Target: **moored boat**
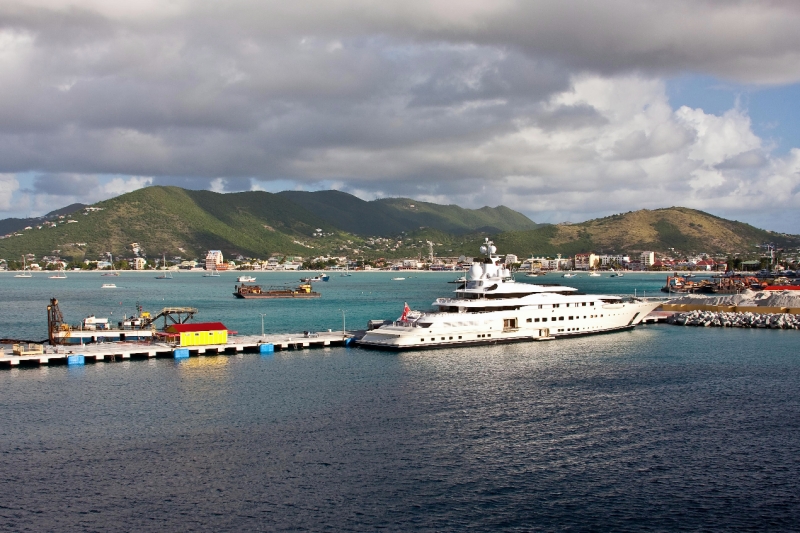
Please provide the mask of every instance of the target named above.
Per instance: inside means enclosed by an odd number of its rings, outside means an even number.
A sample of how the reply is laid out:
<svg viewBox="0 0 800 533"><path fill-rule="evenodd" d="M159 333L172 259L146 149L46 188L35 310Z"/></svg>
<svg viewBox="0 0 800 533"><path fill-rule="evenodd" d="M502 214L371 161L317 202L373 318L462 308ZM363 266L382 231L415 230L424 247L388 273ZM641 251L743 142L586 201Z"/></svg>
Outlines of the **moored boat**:
<svg viewBox="0 0 800 533"><path fill-rule="evenodd" d="M633 328L662 302L609 295L587 295L567 286L517 283L499 257L493 244L487 239L481 250L485 257L482 263L474 263L468 272L466 285L456 290L455 297L439 298L433 302L433 312L413 311L406 305L401 316L396 320L367 331L358 342L361 346L397 350L529 341L605 333Z"/></svg>
<svg viewBox="0 0 800 533"><path fill-rule="evenodd" d="M260 285L246 285L243 283L235 286L235 291L233 295L238 298L247 299L266 299L289 298L307 299L308 298L317 298L322 295L318 292L312 291L310 284L301 284L295 288L281 287L275 287L264 290Z"/></svg>

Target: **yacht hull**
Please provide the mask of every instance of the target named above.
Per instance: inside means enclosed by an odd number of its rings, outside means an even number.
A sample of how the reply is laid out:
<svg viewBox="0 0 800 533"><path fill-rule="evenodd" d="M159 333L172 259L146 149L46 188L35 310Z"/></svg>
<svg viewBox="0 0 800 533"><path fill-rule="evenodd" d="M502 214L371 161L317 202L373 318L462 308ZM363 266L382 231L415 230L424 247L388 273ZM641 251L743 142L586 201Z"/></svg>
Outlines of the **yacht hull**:
<svg viewBox="0 0 800 533"><path fill-rule="evenodd" d="M374 342L367 342L357 341L357 344L365 348L388 351L421 350L431 350L451 348L471 347L492 345L513 344L571 338L599 335L604 335L633 330L636 327L632 325L602 331L590 332L574 332L558 334L547 337L535 337L531 336L523 337L506 338L478 339L467 341L446 341L435 344L431 343L427 345L422 344L416 345L398 345Z"/></svg>
<svg viewBox="0 0 800 533"><path fill-rule="evenodd" d="M520 309L516 311L492 313L435 313L426 317L428 326L424 327L398 322L369 331L358 341L359 345L370 348L389 350L414 350L538 341L610 333L633 329L648 314L658 306L661 302L639 302L594 307L546 309ZM468 328L452 325L459 322L481 322L478 327Z"/></svg>

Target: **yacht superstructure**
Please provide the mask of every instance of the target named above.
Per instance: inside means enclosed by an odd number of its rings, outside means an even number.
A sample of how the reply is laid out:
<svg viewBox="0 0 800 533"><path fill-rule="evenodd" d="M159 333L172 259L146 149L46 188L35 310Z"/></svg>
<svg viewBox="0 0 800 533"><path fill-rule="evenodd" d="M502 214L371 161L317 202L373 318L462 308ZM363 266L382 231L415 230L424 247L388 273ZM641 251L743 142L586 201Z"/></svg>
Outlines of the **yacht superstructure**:
<svg viewBox="0 0 800 533"><path fill-rule="evenodd" d="M579 293L577 289L565 286L517 283L496 253L496 247L488 239L481 247L481 253L485 256L482 263L476 263L468 270L466 284L455 291L456 297L435 299L433 312L424 313L406 308L399 319L366 332L358 344L371 347L391 349L413 349L540 340L608 332L633 328L662 302L608 295L592 295Z"/></svg>

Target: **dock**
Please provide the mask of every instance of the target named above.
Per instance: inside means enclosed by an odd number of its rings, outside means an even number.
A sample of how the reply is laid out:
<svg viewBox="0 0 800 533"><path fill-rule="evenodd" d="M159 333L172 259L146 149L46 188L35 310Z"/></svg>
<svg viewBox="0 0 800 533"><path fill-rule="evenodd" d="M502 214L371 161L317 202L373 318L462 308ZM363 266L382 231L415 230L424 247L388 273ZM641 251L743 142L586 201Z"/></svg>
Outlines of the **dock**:
<svg viewBox="0 0 800 533"><path fill-rule="evenodd" d="M653 311L647 315L642 321L643 324L647 324L666 323L668 320L675 312L671 311Z"/></svg>
<svg viewBox="0 0 800 533"><path fill-rule="evenodd" d="M15 345L16 351L21 355L15 355L6 349L0 356L0 369L8 369L20 367L35 367L47 365L78 365L131 360L144 360L154 358L169 358L180 359L202 355L234 355L240 353L268 354L276 351L297 350L352 345L356 332L340 332L332 332L238 336L231 336L226 344L221 344L190 346L180 346L163 342L144 343L128 342L119 342L78 345L59 345L55 346L38 344Z"/></svg>

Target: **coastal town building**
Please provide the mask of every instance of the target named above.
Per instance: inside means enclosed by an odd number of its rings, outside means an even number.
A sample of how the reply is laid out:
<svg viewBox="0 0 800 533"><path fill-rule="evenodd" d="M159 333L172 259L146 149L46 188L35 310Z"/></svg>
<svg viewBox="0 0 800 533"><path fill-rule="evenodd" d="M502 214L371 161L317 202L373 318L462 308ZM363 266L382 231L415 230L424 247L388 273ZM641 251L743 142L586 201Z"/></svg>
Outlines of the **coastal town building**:
<svg viewBox="0 0 800 533"><path fill-rule="evenodd" d="M210 250L207 254L205 261L205 270L227 270L228 265L224 261L222 252L219 250Z"/></svg>
<svg viewBox="0 0 800 533"><path fill-rule="evenodd" d="M144 258L139 257L135 257L131 263L132 268L135 270L144 270L147 262Z"/></svg>
<svg viewBox="0 0 800 533"><path fill-rule="evenodd" d="M532 271L545 270L562 270L571 268L572 261L570 259L562 258L560 253L556 258L546 257L538 257L532 256L524 260L521 265L519 270L528 270Z"/></svg>
<svg viewBox="0 0 800 533"><path fill-rule="evenodd" d="M576 254L574 257L574 270L589 270L597 267L600 263L598 256L593 253L585 253L581 254Z"/></svg>

